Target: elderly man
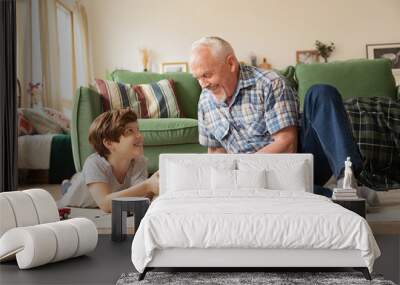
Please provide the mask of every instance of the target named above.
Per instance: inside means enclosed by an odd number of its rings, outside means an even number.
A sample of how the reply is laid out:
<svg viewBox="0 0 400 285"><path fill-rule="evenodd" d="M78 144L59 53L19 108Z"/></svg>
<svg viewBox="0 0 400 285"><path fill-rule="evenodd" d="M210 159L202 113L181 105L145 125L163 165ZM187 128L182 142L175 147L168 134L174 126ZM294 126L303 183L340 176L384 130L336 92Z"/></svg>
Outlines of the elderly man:
<svg viewBox="0 0 400 285"><path fill-rule="evenodd" d="M315 183L314 192L328 196L332 195L331 191L322 187L332 175L342 182L345 157L351 157L353 170L356 175L361 171L362 162L357 145L353 141L350 126L339 93L334 87L325 85L318 85L311 87L305 98L304 107L304 115L300 117L298 97L296 92L282 76L272 70L266 71L239 63L231 46L227 41L217 37L205 37L193 43L190 64L192 74L198 81L202 89L198 107L199 139L201 145L208 147L208 153L312 153L314 157L314 175Z"/></svg>

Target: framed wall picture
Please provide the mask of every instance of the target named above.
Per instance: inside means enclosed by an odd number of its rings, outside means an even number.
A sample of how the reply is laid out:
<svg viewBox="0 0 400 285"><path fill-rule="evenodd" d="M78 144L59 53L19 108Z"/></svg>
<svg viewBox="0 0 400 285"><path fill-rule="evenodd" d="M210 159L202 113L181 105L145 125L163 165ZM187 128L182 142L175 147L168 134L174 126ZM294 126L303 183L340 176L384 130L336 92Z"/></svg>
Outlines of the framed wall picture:
<svg viewBox="0 0 400 285"><path fill-rule="evenodd" d="M389 43L387 44L367 44L366 47L366 54L368 59L373 59L384 58L389 59L392 63L392 69L399 71L400 71L400 43Z"/></svg>
<svg viewBox="0 0 400 285"><path fill-rule="evenodd" d="M392 71L396 81L396 84L400 85L400 43L388 43L384 44L367 44L366 47L366 55L368 59L372 59L385 58L390 60L392 64Z"/></svg>
<svg viewBox="0 0 400 285"><path fill-rule="evenodd" d="M172 72L188 72L188 63L186 62L163 62L165 63L161 63L160 67L161 73Z"/></svg>
<svg viewBox="0 0 400 285"><path fill-rule="evenodd" d="M301 63L306 63L304 64L311 63L318 63L319 61L319 54L317 50L299 50L301 51L296 51L296 61L298 64Z"/></svg>

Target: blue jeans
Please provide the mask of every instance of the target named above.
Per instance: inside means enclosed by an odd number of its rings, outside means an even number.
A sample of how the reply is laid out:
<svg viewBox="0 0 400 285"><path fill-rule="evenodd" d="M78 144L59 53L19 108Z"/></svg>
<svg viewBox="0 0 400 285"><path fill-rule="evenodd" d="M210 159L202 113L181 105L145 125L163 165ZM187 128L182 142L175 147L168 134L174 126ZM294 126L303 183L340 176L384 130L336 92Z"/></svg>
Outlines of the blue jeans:
<svg viewBox="0 0 400 285"><path fill-rule="evenodd" d="M341 97L336 88L328 85L319 84L311 87L308 91L304 100L304 112L300 121L299 136L299 145L298 149L300 153L312 153L314 157L314 193L326 196L331 196L331 191L322 187L328 180L333 175L337 178L343 174L344 167L344 163L347 157L351 157L353 173L357 176L362 168L362 159L358 147L353 139L351 128Z"/></svg>

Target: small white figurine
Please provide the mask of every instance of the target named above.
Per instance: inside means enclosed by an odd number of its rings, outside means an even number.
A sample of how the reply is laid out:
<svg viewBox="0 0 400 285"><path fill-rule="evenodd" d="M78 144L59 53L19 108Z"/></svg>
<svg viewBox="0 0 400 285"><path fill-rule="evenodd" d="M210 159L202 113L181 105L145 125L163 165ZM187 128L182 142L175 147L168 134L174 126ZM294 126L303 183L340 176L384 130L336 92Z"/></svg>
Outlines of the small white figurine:
<svg viewBox="0 0 400 285"><path fill-rule="evenodd" d="M351 166L352 166L352 162L350 161L350 157L347 157L347 159L345 162L344 178L343 183L343 189L352 189L352 180L353 174Z"/></svg>

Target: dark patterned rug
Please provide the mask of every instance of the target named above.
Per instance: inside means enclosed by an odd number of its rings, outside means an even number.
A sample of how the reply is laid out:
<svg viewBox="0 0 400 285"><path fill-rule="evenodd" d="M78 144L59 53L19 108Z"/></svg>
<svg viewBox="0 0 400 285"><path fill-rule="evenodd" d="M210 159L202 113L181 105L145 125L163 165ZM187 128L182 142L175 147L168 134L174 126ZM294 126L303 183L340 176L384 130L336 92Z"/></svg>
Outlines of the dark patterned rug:
<svg viewBox="0 0 400 285"><path fill-rule="evenodd" d="M344 285L363 284L396 285L392 281L384 280L382 276L378 275L372 275L372 281L366 280L361 272L151 272L147 273L144 280L138 281L139 273L130 273L122 274L115 285L152 284L160 285L165 284L179 285L192 284L214 284L231 285L235 284L239 285L252 284L284 285L305 284Z"/></svg>

